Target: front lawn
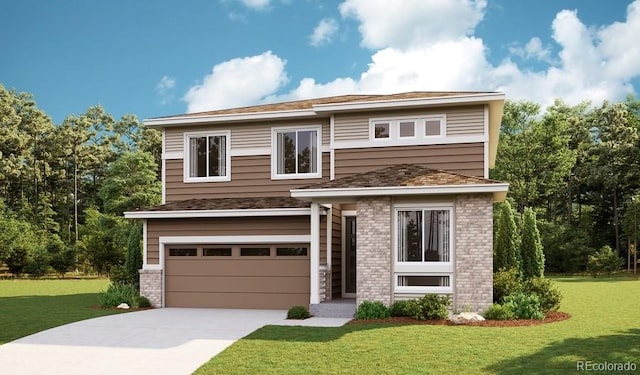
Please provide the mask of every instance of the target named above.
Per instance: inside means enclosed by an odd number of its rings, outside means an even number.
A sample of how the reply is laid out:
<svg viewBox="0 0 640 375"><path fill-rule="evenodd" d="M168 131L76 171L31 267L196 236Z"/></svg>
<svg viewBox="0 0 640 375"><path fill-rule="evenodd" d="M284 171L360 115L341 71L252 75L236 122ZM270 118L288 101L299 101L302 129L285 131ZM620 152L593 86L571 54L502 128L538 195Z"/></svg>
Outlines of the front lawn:
<svg viewBox="0 0 640 375"><path fill-rule="evenodd" d="M322 328L267 326L239 341L201 367L196 374L263 373L281 374L348 373L359 374L370 373L450 374L467 373L521 374L525 373L562 374L576 371L577 361L608 362L634 362L640 372L640 281L629 279L596 279L583 277L579 278L553 278L564 296L561 310L572 315L570 320L536 326L508 328L457 326L369 324L351 324L338 328Z"/></svg>
<svg viewBox="0 0 640 375"><path fill-rule="evenodd" d="M91 280L0 280L0 345L13 340L50 328L77 321L117 313L121 311L103 309L95 307L99 304L98 292L106 289L110 281L106 279L93 279Z"/></svg>

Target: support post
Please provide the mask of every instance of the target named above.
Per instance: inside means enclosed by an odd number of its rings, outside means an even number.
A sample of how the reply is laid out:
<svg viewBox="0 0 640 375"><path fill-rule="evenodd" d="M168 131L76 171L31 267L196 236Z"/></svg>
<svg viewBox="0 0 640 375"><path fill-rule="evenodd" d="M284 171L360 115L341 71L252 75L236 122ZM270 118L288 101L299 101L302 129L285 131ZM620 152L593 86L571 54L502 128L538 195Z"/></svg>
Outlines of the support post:
<svg viewBox="0 0 640 375"><path fill-rule="evenodd" d="M319 298L319 273L320 251L320 228L319 205L318 203L311 203L310 232L311 237L310 250L310 304L316 304L320 303Z"/></svg>

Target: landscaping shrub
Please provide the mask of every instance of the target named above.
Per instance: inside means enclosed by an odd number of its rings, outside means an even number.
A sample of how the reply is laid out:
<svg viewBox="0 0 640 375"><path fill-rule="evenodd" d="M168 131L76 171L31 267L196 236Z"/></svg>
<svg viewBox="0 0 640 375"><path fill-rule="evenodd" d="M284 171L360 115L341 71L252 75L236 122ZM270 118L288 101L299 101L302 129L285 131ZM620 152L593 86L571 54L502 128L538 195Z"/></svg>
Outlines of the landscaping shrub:
<svg viewBox="0 0 640 375"><path fill-rule="evenodd" d="M138 292L132 285L122 284L111 284L106 291L100 292L99 298L101 307L116 307L122 303L127 303L130 307L135 308L139 307L140 297Z"/></svg>
<svg viewBox="0 0 640 375"><path fill-rule="evenodd" d="M494 303L482 313L485 319L494 320L511 320L515 319L514 304L512 303L506 303L502 304Z"/></svg>
<svg viewBox="0 0 640 375"><path fill-rule="evenodd" d="M382 302L378 301L366 301L362 301L358 307L355 315L356 319L384 319L390 317L390 310Z"/></svg>
<svg viewBox="0 0 640 375"><path fill-rule="evenodd" d="M501 303L506 296L519 292L522 287L520 279L518 275L518 271L515 267L507 270L501 269L493 274L493 301L496 303Z"/></svg>
<svg viewBox="0 0 640 375"><path fill-rule="evenodd" d="M609 276L615 271L619 270L623 263L623 260L607 245L605 245L593 255L588 255L587 266L588 272L594 277L604 273Z"/></svg>
<svg viewBox="0 0 640 375"><path fill-rule="evenodd" d="M111 267L110 272L109 278L112 283L115 284L131 285L135 287L134 281L131 277L131 275L128 271L124 265L115 265Z"/></svg>
<svg viewBox="0 0 640 375"><path fill-rule="evenodd" d="M390 315L396 317L403 317L412 316L409 309L410 301L408 300L399 300L401 301L396 301L391 305L389 309L390 311Z"/></svg>
<svg viewBox="0 0 640 375"><path fill-rule="evenodd" d="M303 306L293 306L293 307L289 309L287 315L287 319L300 319L298 320L306 319L310 317L309 311Z"/></svg>
<svg viewBox="0 0 640 375"><path fill-rule="evenodd" d="M28 260L24 270L31 277L40 277L46 275L49 271L50 257L48 252L46 248L40 247L36 247L32 252L31 256Z"/></svg>
<svg viewBox="0 0 640 375"><path fill-rule="evenodd" d="M152 307L151 303L147 297L143 296L138 296L138 307L143 308L147 308Z"/></svg>
<svg viewBox="0 0 640 375"><path fill-rule="evenodd" d="M539 298L542 311L546 314L551 311L556 311L559 309L562 296L558 289L554 287L552 281L543 277L535 278L527 280L524 284L524 290L529 294L535 295Z"/></svg>
<svg viewBox="0 0 640 375"><path fill-rule="evenodd" d="M441 296L434 294L427 294L420 299L407 301L407 313L414 318L420 320L425 320L446 319L448 316L448 308L450 304L450 300L448 296Z"/></svg>
<svg viewBox="0 0 640 375"><path fill-rule="evenodd" d="M545 315L540 306L540 300L536 294L528 294L521 292L519 292L508 296L504 299L505 304L512 303L515 316L518 319L544 319Z"/></svg>

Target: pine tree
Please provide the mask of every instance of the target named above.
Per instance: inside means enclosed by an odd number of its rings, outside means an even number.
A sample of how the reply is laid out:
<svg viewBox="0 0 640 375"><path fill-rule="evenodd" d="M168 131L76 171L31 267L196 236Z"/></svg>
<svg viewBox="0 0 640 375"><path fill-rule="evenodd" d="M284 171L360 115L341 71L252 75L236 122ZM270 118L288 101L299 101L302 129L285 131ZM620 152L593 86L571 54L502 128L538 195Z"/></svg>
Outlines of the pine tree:
<svg viewBox="0 0 640 375"><path fill-rule="evenodd" d="M139 285L139 274L138 270L142 267L143 263L141 241L142 243L142 229L138 223L133 223L130 228L125 263L125 268L127 273L134 284L137 288Z"/></svg>
<svg viewBox="0 0 640 375"><path fill-rule="evenodd" d="M494 243L494 272L503 269L520 268L520 253L518 250L520 241L512 207L508 200L497 205L496 214L496 227Z"/></svg>
<svg viewBox="0 0 640 375"><path fill-rule="evenodd" d="M524 211L524 215L522 233L522 241L521 245L522 259L522 273L525 279L536 277L542 277L544 274L544 254L539 231L536 222L536 215L533 209L527 206Z"/></svg>

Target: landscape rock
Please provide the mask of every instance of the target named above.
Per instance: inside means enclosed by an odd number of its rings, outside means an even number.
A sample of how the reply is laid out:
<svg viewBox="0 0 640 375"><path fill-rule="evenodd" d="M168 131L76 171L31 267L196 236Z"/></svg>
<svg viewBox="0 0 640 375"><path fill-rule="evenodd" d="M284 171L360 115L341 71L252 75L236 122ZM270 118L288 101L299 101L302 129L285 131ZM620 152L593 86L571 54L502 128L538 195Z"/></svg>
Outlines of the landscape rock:
<svg viewBox="0 0 640 375"><path fill-rule="evenodd" d="M130 309L130 306L126 303L122 303L116 307L119 309Z"/></svg>
<svg viewBox="0 0 640 375"><path fill-rule="evenodd" d="M464 313L456 314L458 315L453 315L450 319L452 323L459 324L466 324L472 322L478 322L486 320L480 315L476 313L462 312Z"/></svg>

